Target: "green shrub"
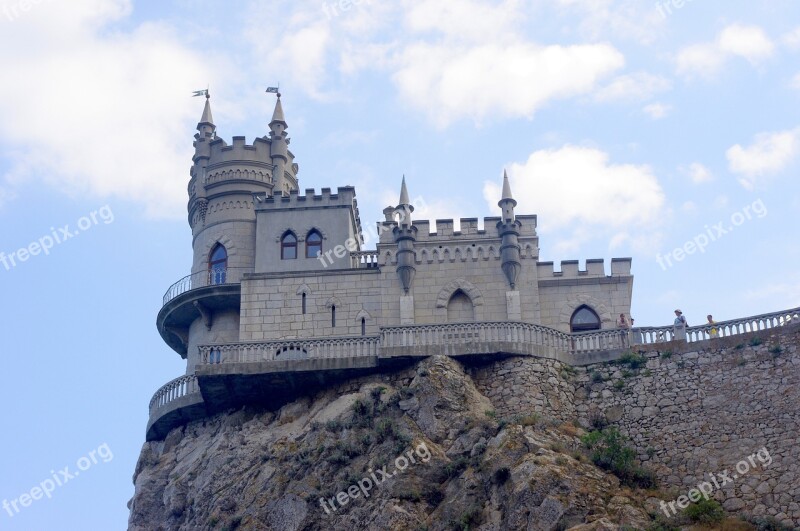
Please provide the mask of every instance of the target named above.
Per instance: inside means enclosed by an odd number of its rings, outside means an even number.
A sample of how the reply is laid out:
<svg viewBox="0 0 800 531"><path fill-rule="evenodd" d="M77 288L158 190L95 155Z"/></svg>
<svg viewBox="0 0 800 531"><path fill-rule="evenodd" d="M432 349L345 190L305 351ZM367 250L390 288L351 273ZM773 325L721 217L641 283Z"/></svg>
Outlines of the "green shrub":
<svg viewBox="0 0 800 531"><path fill-rule="evenodd" d="M393 437L396 433L396 427L394 421L391 419L383 418L378 420L378 421L375 425L376 438L379 443L389 438Z"/></svg>
<svg viewBox="0 0 800 531"><path fill-rule="evenodd" d="M672 357L673 353L673 352L669 350L662 353L661 353L660 357L663 359L669 359Z"/></svg>
<svg viewBox="0 0 800 531"><path fill-rule="evenodd" d="M591 376L591 381L594 383L601 383L605 380L602 374L598 372L594 371L592 371Z"/></svg>
<svg viewBox="0 0 800 531"><path fill-rule="evenodd" d="M711 499L704 499L692 504L684 510L684 514L694 522L702 524L712 524L721 522L725 517L724 511L720 504L715 500Z"/></svg>
<svg viewBox="0 0 800 531"><path fill-rule="evenodd" d="M792 531L794 528L790 526L786 526L772 517L766 517L750 516L744 515L742 519L756 527L757 531Z"/></svg>
<svg viewBox="0 0 800 531"><path fill-rule="evenodd" d="M620 390L624 388L625 387L625 383L622 379L615 381L614 385L613 386L615 389Z"/></svg>
<svg viewBox="0 0 800 531"><path fill-rule="evenodd" d="M652 472L637 465L634 460L635 454L634 450L626 445L627 439L614 427L599 431L593 431L581 437L582 444L591 451L591 459L594 464L617 475L624 484L631 487L652 488L656 483L655 476Z"/></svg>
<svg viewBox="0 0 800 531"><path fill-rule="evenodd" d="M641 355L631 352L625 352L617 361L618 364L623 365L627 365L631 369L637 369L645 365L647 361L647 358Z"/></svg>
<svg viewBox="0 0 800 531"><path fill-rule="evenodd" d="M764 341L760 338L758 337L754 337L749 341L749 345L754 347L757 346L761 345L763 342Z"/></svg>
<svg viewBox="0 0 800 531"><path fill-rule="evenodd" d="M774 355L779 355L782 351L782 347L779 345L773 345L769 350L770 353Z"/></svg>
<svg viewBox="0 0 800 531"><path fill-rule="evenodd" d="M432 486L426 488L422 493L422 498L430 505L435 508L440 504L443 499L444 499L445 495L441 488L437 486Z"/></svg>

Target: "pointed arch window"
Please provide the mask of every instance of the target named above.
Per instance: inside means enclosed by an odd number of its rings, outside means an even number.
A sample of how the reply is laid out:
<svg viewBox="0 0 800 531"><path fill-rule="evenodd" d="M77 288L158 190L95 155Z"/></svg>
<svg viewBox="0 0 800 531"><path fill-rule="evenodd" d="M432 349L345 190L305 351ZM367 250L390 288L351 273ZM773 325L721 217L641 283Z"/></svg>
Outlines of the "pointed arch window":
<svg viewBox="0 0 800 531"><path fill-rule="evenodd" d="M293 233L289 231L284 234L281 239L281 260L293 259L297 259L297 237Z"/></svg>
<svg viewBox="0 0 800 531"><path fill-rule="evenodd" d="M361 335L364 336L366 335L366 319L362 317L361 322Z"/></svg>
<svg viewBox="0 0 800 531"><path fill-rule="evenodd" d="M336 306L332 304L331 309L331 327L336 327Z"/></svg>
<svg viewBox="0 0 800 531"><path fill-rule="evenodd" d="M306 258L316 258L322 251L322 237L319 231L315 229L308 233L306 240Z"/></svg>
<svg viewBox="0 0 800 531"><path fill-rule="evenodd" d="M303 292L301 297L302 303L302 314L306 314L307 312L307 294Z"/></svg>
<svg viewBox="0 0 800 531"><path fill-rule="evenodd" d="M570 320L571 332L577 332L588 331L601 329L601 322L599 317L593 309L586 305L582 305L575 310Z"/></svg>
<svg viewBox="0 0 800 531"><path fill-rule="evenodd" d="M209 256L208 268L209 272L209 284L213 285L218 284L224 284L226 281L228 254L223 244L217 243L212 250Z"/></svg>

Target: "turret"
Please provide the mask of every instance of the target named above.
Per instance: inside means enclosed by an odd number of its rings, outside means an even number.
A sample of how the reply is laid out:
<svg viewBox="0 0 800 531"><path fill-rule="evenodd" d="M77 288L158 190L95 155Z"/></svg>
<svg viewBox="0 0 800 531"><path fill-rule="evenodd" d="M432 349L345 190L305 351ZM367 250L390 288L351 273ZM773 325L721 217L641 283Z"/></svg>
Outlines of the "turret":
<svg viewBox="0 0 800 531"><path fill-rule="evenodd" d="M404 175L403 177L399 203L394 212L398 219L398 225L394 230L394 238L397 245L397 266L396 270L405 294L407 295L412 285L416 270L414 265L415 261L414 247L414 243L416 239L417 228L412 225L411 213L414 209L410 202Z"/></svg>
<svg viewBox="0 0 800 531"><path fill-rule="evenodd" d="M273 195L277 195L288 194L289 190L284 175L289 158L288 153L288 145L290 140L286 131L288 126L285 120L281 102L281 94L278 93L275 107L271 121L269 125L270 129L271 147L270 154L274 167L273 176L274 182Z"/></svg>
<svg viewBox="0 0 800 531"><path fill-rule="evenodd" d="M196 150L193 159L193 166L190 171L191 178L189 183L190 209L192 200L196 201L196 209L200 220L204 222L208 204L205 187L204 186L206 170L211 156L211 141L216 137L216 127L213 121L210 104L210 93L206 89L205 94L206 100L201 118L197 125L198 132L194 136L193 146Z"/></svg>
<svg viewBox="0 0 800 531"><path fill-rule="evenodd" d="M504 170L504 176L502 193L502 197L498 204L502 211L501 221L497 223L497 227L501 240L501 267L513 291L515 289L517 277L521 269L520 258L520 247L518 241L521 224L515 217L514 208L518 203L513 199L508 178Z"/></svg>

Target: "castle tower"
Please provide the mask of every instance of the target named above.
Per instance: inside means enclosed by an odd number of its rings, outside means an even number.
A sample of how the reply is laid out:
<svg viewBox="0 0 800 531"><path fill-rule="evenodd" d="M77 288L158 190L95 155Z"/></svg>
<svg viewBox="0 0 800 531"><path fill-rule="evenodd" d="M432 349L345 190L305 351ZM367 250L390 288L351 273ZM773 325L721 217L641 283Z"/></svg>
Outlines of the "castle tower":
<svg viewBox="0 0 800 531"><path fill-rule="evenodd" d="M252 145L247 145L244 136L234 136L230 145L216 135L216 126L213 121L209 94L206 93L205 106L193 140L195 150L188 188L188 219L193 235L193 262L190 275L181 280L169 290L158 319L159 329L166 342L183 357L188 357L187 372L192 372L196 363L197 345L210 342L238 340L241 282L243 275L254 272L256 252L256 215L254 204L254 195L271 196L279 190L296 192L298 167L288 147L287 127L280 99L276 103L270 127L270 136L256 138ZM182 295L194 294L190 301Z"/></svg>

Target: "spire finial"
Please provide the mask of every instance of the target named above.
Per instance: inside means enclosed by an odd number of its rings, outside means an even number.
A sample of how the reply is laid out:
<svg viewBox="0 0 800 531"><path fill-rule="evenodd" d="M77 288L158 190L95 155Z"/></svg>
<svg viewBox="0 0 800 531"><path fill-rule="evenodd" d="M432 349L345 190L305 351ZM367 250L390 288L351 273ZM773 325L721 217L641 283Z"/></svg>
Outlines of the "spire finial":
<svg viewBox="0 0 800 531"><path fill-rule="evenodd" d="M410 207L410 202L406 184L405 177L403 174L402 180L400 197L399 206L409 205Z"/></svg>
<svg viewBox="0 0 800 531"><path fill-rule="evenodd" d="M507 172L504 168L504 173L502 195L502 199L513 199L510 186L509 180L507 174Z"/></svg>
<svg viewBox="0 0 800 531"><path fill-rule="evenodd" d="M197 127L199 131L205 126L210 127L212 134L215 129L210 104L210 93L208 88L203 90L195 91L194 90L193 97L201 96L205 96L205 103L202 115Z"/></svg>

